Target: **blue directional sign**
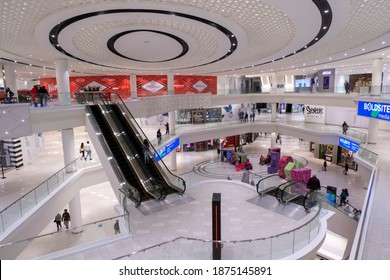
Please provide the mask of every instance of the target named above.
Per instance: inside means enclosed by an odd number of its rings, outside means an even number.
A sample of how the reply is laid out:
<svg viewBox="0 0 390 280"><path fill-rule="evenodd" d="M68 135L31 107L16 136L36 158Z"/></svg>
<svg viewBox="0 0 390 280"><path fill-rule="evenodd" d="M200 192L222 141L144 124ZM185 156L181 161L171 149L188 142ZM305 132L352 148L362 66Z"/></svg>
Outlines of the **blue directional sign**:
<svg viewBox="0 0 390 280"><path fill-rule="evenodd" d="M359 116L363 116L373 118L390 121L390 104L386 103L377 102L359 101L358 102L358 114Z"/></svg>
<svg viewBox="0 0 390 280"><path fill-rule="evenodd" d="M167 155L172 151L178 147L179 147L180 143L180 139L178 138L175 139L175 140L169 143L165 146L157 151L157 153L154 153L154 157L157 161L161 159Z"/></svg>
<svg viewBox="0 0 390 280"><path fill-rule="evenodd" d="M343 137L339 137L339 146L344 148L355 153L359 150L360 144L360 143L352 141L352 140Z"/></svg>

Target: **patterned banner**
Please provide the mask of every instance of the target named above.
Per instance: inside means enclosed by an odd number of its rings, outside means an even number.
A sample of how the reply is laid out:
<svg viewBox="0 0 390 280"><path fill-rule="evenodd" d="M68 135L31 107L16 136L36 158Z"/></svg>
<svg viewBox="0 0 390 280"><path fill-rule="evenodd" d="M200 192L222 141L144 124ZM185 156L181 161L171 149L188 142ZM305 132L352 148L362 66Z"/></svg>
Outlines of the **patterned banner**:
<svg viewBox="0 0 390 280"><path fill-rule="evenodd" d="M104 93L109 93L114 92L118 93L122 97L128 97L130 90L130 76L120 75L122 76L88 76L70 77L70 90L72 94L77 93L83 90L91 90L100 91ZM41 86L45 86L48 90L49 94L58 94L56 78L43 78L39 80Z"/></svg>
<svg viewBox="0 0 390 280"><path fill-rule="evenodd" d="M175 94L202 93L210 93L216 96L217 92L217 76L183 76L177 75L179 76L174 76L174 82Z"/></svg>
<svg viewBox="0 0 390 280"><path fill-rule="evenodd" d="M152 96L165 95L167 94L167 76L165 75L137 75L136 77L137 89L137 96L140 97Z"/></svg>

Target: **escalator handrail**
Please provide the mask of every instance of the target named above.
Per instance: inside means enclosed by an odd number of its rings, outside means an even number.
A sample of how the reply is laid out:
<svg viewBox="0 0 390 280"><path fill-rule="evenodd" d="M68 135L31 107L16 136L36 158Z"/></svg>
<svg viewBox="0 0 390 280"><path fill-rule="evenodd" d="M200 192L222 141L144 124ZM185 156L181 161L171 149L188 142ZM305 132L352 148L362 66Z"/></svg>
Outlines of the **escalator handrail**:
<svg viewBox="0 0 390 280"><path fill-rule="evenodd" d="M286 202L283 199L285 190L289 187L296 184L304 184L303 182L297 181L291 180L293 181L288 181L290 184L287 185L283 188L281 198L282 202ZM305 196L306 197L310 191L308 191Z"/></svg>
<svg viewBox="0 0 390 280"><path fill-rule="evenodd" d="M360 212L362 211L358 209L349 203L350 202L345 201L345 203L349 206L355 211L357 211L355 212L360 211ZM339 195L335 194L336 197L339 198L340 202L341 201L341 197ZM328 188L324 186L323 186L320 187L326 189Z"/></svg>
<svg viewBox="0 0 390 280"><path fill-rule="evenodd" d="M114 173L116 173L117 175L116 176L120 175L124 181L128 181L124 179L126 178L123 174L121 170L117 164L117 171L116 168L113 168ZM107 142L106 141L105 137L103 137L104 145L102 147L105 152L107 152L106 150L110 151L111 154L111 151ZM141 200L138 200L134 197L129 197L136 205L140 205L141 204ZM92 121L92 120L96 123L94 124L93 124L95 131L97 127L101 133L99 125L97 124L95 118L93 118L89 120ZM93 113L90 107L91 106L85 106L85 110L91 115L93 116ZM134 188L139 192L138 188L135 186L131 186ZM132 185L127 182L127 184ZM121 174L117 174L119 172ZM112 153L111 155L113 156Z"/></svg>
<svg viewBox="0 0 390 280"><path fill-rule="evenodd" d="M139 130L142 134L145 140L146 138L149 143L149 145L156 154L158 154L156 150L142 129L139 125L130 111L119 95L116 93L115 92L116 97L120 100L122 104L126 109L126 110L134 121L134 122ZM177 180L181 180L184 188L181 192L182 193L184 193L186 189L186 183L184 179L183 178L172 173L162 160L161 161L167 171L173 176L177 178L179 179ZM103 97L102 99L104 99Z"/></svg>
<svg viewBox="0 0 390 280"><path fill-rule="evenodd" d="M155 189L149 190L151 189L147 186L145 178L149 176L145 174L140 174L143 173L136 169L139 167L142 171L142 166L140 166L136 159L136 163L133 163L133 161L128 161L128 162L138 178L142 178L139 180L140 184L142 187L146 192L148 194L156 199L162 199L163 197L163 190L161 189L156 193L152 193L156 190ZM120 139L117 137L115 138L122 152L126 155L126 152L131 152L131 156L135 158L135 156L129 145L129 144L125 138L121 139L126 142L122 144L121 145ZM113 120L113 116L109 114L104 114L104 118L105 118L109 126L112 128L115 126L118 130L118 127L114 118ZM107 111L111 110L110 106L112 105L104 103L100 104L96 105L98 106L105 111ZM110 120L106 116L109 115L113 123L110 124ZM127 147L122 146L126 143ZM136 168L135 164L137 164L138 165ZM143 178L144 180L141 179Z"/></svg>
<svg viewBox="0 0 390 280"><path fill-rule="evenodd" d="M261 194L259 190L259 186L260 182L261 182L267 179L272 177L279 176L279 174L274 174L270 175L259 180L257 184L256 185L256 189L257 193Z"/></svg>

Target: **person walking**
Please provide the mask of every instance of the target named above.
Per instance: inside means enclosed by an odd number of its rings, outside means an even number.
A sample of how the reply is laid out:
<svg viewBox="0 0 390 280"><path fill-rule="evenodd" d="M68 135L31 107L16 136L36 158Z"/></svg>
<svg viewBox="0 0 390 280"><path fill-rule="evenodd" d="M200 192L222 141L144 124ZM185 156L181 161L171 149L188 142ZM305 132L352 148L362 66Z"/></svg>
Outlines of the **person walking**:
<svg viewBox="0 0 390 280"><path fill-rule="evenodd" d="M217 147L217 151L218 159L220 156L221 151L219 147Z"/></svg>
<svg viewBox="0 0 390 280"><path fill-rule="evenodd" d="M85 147L86 154L85 156L85 160L87 160L88 156L90 160L92 160L91 155L92 151L91 150L91 146L89 142L90 141L87 141Z"/></svg>
<svg viewBox="0 0 390 280"><path fill-rule="evenodd" d="M307 189L309 190L308 197L309 201L308 204L311 204L316 202L317 198L317 191L320 190L321 186L320 182L316 175L315 174L308 180L307 185Z"/></svg>
<svg viewBox="0 0 390 280"><path fill-rule="evenodd" d="M79 151L81 155L80 159L81 161L84 157L85 159L85 149L83 141L80 146L80 147Z"/></svg>
<svg viewBox="0 0 390 280"><path fill-rule="evenodd" d="M157 132L156 137L157 135L158 143L159 145L161 142L162 135L160 129L158 129Z"/></svg>
<svg viewBox="0 0 390 280"><path fill-rule="evenodd" d="M346 189L342 189L342 191L340 195L340 202L339 206L341 206L346 205L347 201L347 197L349 196L348 190L345 188Z"/></svg>
<svg viewBox="0 0 390 280"><path fill-rule="evenodd" d="M346 122L345 120L342 125L343 134L345 134L346 136L347 132L347 131L349 127L347 123Z"/></svg>
<svg viewBox="0 0 390 280"><path fill-rule="evenodd" d="M60 213L59 213L55 216L54 221L55 222L57 227L57 231L59 231L61 228L62 230L61 219L62 218Z"/></svg>
<svg viewBox="0 0 390 280"><path fill-rule="evenodd" d="M344 175L348 175L349 166L348 163L345 163Z"/></svg>
<svg viewBox="0 0 390 280"><path fill-rule="evenodd" d="M114 222L114 227L115 235L120 234L120 229L119 222L117 219L115 223Z"/></svg>
<svg viewBox="0 0 390 280"><path fill-rule="evenodd" d="M143 142L143 148L144 162L147 163L149 162L149 143L147 139L145 138Z"/></svg>
<svg viewBox="0 0 390 280"><path fill-rule="evenodd" d="M68 213L67 209L64 209L64 211L62 215L62 221L63 221L66 228L67 229L69 229L69 223L71 219L69 212Z"/></svg>
<svg viewBox="0 0 390 280"><path fill-rule="evenodd" d="M328 161L324 160L323 165L323 171L327 171L327 162Z"/></svg>
<svg viewBox="0 0 390 280"><path fill-rule="evenodd" d="M169 125L168 121L165 125L166 129L166 134L169 134Z"/></svg>
<svg viewBox="0 0 390 280"><path fill-rule="evenodd" d="M350 88L348 80L347 82L346 80L344 84L345 92L346 94L350 94Z"/></svg>

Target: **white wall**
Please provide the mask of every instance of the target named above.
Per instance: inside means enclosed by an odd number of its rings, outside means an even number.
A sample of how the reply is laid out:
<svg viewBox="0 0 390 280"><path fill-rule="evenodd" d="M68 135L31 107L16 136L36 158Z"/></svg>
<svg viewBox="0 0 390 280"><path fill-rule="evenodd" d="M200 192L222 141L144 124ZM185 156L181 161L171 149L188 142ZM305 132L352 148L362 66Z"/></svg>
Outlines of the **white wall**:
<svg viewBox="0 0 390 280"><path fill-rule="evenodd" d="M368 120L370 120L366 117L363 117L357 116L357 109L355 108L337 107L327 106L326 123L326 124L337 125L341 125L345 120L349 126L352 127L364 128L368 128Z"/></svg>

